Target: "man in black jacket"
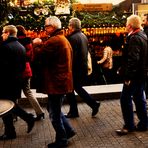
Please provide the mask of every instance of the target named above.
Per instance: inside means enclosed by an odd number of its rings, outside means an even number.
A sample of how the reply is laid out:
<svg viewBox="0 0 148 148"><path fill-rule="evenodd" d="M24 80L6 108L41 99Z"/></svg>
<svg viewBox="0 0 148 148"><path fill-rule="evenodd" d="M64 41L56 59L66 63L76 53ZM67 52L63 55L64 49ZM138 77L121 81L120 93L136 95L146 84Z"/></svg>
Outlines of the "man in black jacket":
<svg viewBox="0 0 148 148"><path fill-rule="evenodd" d="M98 112L100 104L99 102L95 102L97 101L91 97L83 87L84 83L85 84L88 72L87 58L88 56L88 40L86 36L81 30L81 21L77 18L73 18L69 20L69 31L71 32L69 36L68 35L68 39L72 47L73 51L73 77L74 89L76 92L83 100L92 110L92 116L95 116ZM74 93L67 94L67 99L70 105L70 109L67 115L65 116L68 118L74 118L79 116L78 111L76 97L74 91L72 92Z"/></svg>
<svg viewBox="0 0 148 148"><path fill-rule="evenodd" d="M124 121L124 124L122 129L115 131L120 135L125 135L135 130L140 131L146 131L148 127L148 120L146 107L145 86L145 80L147 76L148 63L147 58L148 60L148 52L147 37L145 33L141 30L141 20L139 16L135 15L131 15L131 16L127 18L126 29L128 33L126 46L123 52L123 61L122 73L124 82L123 83L123 87L120 100L122 113ZM134 119L133 106L132 101L134 101L136 107L136 111L139 121L137 125L135 125Z"/></svg>
<svg viewBox="0 0 148 148"><path fill-rule="evenodd" d="M17 30L15 26L11 25L6 25L8 26L4 26L2 33L3 42L0 48L0 53L1 51L0 58L0 70L1 68L0 77L0 98L5 99L12 100L15 104L15 105L11 112L3 116L2 118L5 126L4 133L1 137L0 135L0 140L4 140L15 139L16 135L15 128L13 124L13 114L17 115L18 116L23 119L27 123L28 127L27 133L29 133L32 129L34 125L34 119L33 115L28 113L21 108L20 108L16 102L17 99L21 97L21 92L22 72L24 71L25 67L25 57L26 55L24 46L23 46L18 42L16 37L17 35Z"/></svg>

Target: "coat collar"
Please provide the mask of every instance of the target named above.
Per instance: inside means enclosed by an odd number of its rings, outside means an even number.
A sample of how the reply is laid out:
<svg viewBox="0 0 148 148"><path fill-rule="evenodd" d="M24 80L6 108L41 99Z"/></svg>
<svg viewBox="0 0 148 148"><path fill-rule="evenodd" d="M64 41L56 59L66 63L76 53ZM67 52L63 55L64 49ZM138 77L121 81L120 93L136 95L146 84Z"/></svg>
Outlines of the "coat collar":
<svg viewBox="0 0 148 148"><path fill-rule="evenodd" d="M141 29L139 28L134 30L129 34L131 35L135 34L141 31Z"/></svg>
<svg viewBox="0 0 148 148"><path fill-rule="evenodd" d="M68 35L68 37L73 35L74 34L79 33L77 32L81 32L81 29L78 29L74 31Z"/></svg>
<svg viewBox="0 0 148 148"><path fill-rule="evenodd" d="M62 29L58 29L56 30L52 33L50 37L57 35L63 35L64 33Z"/></svg>
<svg viewBox="0 0 148 148"><path fill-rule="evenodd" d="M17 41L19 40L15 37L11 36L9 36L7 40L2 43L5 44L6 44L13 41Z"/></svg>

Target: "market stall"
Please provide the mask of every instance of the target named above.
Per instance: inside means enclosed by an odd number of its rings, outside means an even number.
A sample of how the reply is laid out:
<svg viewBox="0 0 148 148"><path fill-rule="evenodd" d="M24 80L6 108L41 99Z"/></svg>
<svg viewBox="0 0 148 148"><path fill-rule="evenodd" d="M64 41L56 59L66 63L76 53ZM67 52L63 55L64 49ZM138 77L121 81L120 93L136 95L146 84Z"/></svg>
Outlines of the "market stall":
<svg viewBox="0 0 148 148"><path fill-rule="evenodd" d="M82 30L87 36L89 40L89 46L91 54L93 65L93 72L91 76L89 76L89 80L88 85L103 84L101 81L100 74L98 70L97 60L101 57L104 46L104 42L108 39L111 43L111 46L113 50L113 78L114 78L112 83L119 83L120 79L116 72L118 68L119 68L121 64L120 60L121 60L122 51L124 47L126 33L125 30L125 24L126 18L132 13L123 10L116 6L110 3L100 3L98 4L94 3L88 4L74 3L71 1L66 0L50 1L43 1L39 0L31 3L31 1L27 0L21 6L20 1L13 1L9 4L9 8L7 22L8 23L16 25L20 24L24 26L27 30L27 35L33 39L37 37L42 38L42 39L46 38L46 34L44 30L44 19L50 15L57 15L62 22L63 30L64 28L66 36L68 33L67 25L68 27L68 20L72 17L77 17L81 20L82 24ZM10 6L11 3L11 8Z"/></svg>

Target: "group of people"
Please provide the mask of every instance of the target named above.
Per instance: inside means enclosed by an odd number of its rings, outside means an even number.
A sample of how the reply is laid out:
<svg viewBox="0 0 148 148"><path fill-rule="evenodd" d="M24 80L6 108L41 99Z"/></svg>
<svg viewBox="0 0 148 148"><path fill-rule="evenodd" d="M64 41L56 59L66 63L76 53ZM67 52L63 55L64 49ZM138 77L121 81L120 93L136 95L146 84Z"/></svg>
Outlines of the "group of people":
<svg viewBox="0 0 148 148"><path fill-rule="evenodd" d="M72 118L79 117L79 115L75 93L75 91L92 110L91 116L93 117L99 112L100 102L95 101L97 99L92 98L83 87L85 81L88 73L87 57L88 53L88 40L84 33L81 30L81 21L77 18L70 18L68 27L71 34L66 37L65 38L60 19L55 16L51 16L45 19L45 30L48 36L47 40L43 41L41 39L37 38L32 41L33 48L37 50L38 58L40 65L40 86L39 91L48 95L48 99L47 108L51 122L56 133L54 142L48 144L48 148L64 148L68 146L68 140L77 134L75 130L69 122L67 118ZM19 116L28 124L28 133L32 130L35 120L39 120L44 117L44 112L37 101L32 94L30 88L31 71L25 72L31 68L29 65L30 60L32 60L32 51L28 49L32 47L30 39L25 36L24 27L20 26L7 25L3 29L2 38L3 36L3 42L1 47L0 64L2 71L0 74L0 97L10 99L15 102L15 106L11 112L2 117L5 127L5 131L4 135L0 136L0 140L13 139L17 137L13 123L13 113ZM124 135L136 130L142 131L146 131L148 127L148 120L146 107L145 86L145 81L148 71L148 64L147 60L148 52L147 37L141 27L141 20L139 16L135 15L132 15L127 18L126 28L128 33L126 46L123 52L123 62L120 71L124 81L123 89L121 95L121 106L124 122L124 127L116 131L118 135ZM30 101L36 112L37 116L35 119L32 114L26 112L18 105L16 100L21 96L21 90L23 90L25 94ZM61 110L65 95L70 105L69 112L65 116ZM134 101L136 106L136 111L139 121L139 123L135 126L132 100ZM101 59L98 64L102 63ZM106 49L110 49L110 47L106 47ZM110 56L112 56L112 52L110 52ZM111 64L109 68L113 68Z"/></svg>
<svg viewBox="0 0 148 148"><path fill-rule="evenodd" d="M33 59L33 47L32 43L31 38L27 37L25 28L21 25L14 26L12 25L8 25L3 28L2 35L2 39L3 41L1 45L1 50L0 67L3 69L0 75L0 81L1 85L0 86L1 90L0 93L0 97L5 99L9 99L15 103L15 107L13 109L11 114L8 114L3 117L2 118L4 122L5 126L5 130L4 135L0 136L0 139L3 140L8 139L12 139L16 138L16 134L15 129L13 123L14 117L18 116L27 122L28 128L27 132L29 133L32 129L34 125L34 122L40 120L45 117L44 116L44 112L36 98L34 97L32 92L30 88L30 82L32 75L32 70L30 64L30 63ZM33 114L29 114L25 111L17 104L18 100L21 96L21 89L30 102L36 113L36 117L35 118Z"/></svg>
<svg viewBox="0 0 148 148"><path fill-rule="evenodd" d="M44 112L37 100L33 95L30 89L30 81L32 76L32 72L31 68L30 63L33 59L33 48L39 48L38 55L41 67L41 85L39 90L43 93L48 94L48 103L47 108L53 126L56 132L55 142L49 144L48 147L63 147L67 146L69 138L73 137L76 133L74 129L70 124L66 118L70 118L79 117L76 99L74 91L76 91L83 99L92 109L92 116L94 116L98 113L99 109L100 103L91 97L83 88L83 83L87 76L87 72L88 68L87 65L88 43L87 37L81 32L81 21L77 18L72 18L69 22L69 30L71 30L71 35L66 38L62 29L61 21L55 16L50 16L45 21L45 28L46 32L49 37L46 41L44 41L37 39L31 40L31 38L27 37L25 33L25 28L21 25L13 26L15 25L7 25L3 27L2 36L3 41L0 47L1 49L0 66L3 70L0 75L0 86L1 90L0 94L0 98L12 100L15 104L14 108L8 113L2 117L4 124L4 134L0 136L0 140L7 140L16 138L16 134L15 127L13 123L13 115L19 116L21 118L27 123L28 127L27 132L31 132L32 129L36 120L39 120L44 117ZM28 113L21 108L17 102L17 99L21 98L21 93L22 89L28 99L35 110L36 114L36 119L32 113ZM68 100L70 104L70 110L68 114L64 115L61 111L62 103L66 95Z"/></svg>
<svg viewBox="0 0 148 148"><path fill-rule="evenodd" d="M34 125L35 119L33 115L33 114L28 113L21 108L17 103L17 99L21 97L22 83L23 78L22 77L26 67L26 50L24 46L19 42L18 43L17 34L17 29L14 25L3 26L2 37L3 41L0 47L1 51L0 60L0 66L1 70L0 77L0 98L4 99L8 99L14 102L16 104L15 105L11 112L2 117L5 126L4 133L1 137L0 135L0 140L14 139L16 138L16 134L15 127L13 123L13 115L17 115L18 116L26 122L28 126L27 133L29 133L32 129Z"/></svg>

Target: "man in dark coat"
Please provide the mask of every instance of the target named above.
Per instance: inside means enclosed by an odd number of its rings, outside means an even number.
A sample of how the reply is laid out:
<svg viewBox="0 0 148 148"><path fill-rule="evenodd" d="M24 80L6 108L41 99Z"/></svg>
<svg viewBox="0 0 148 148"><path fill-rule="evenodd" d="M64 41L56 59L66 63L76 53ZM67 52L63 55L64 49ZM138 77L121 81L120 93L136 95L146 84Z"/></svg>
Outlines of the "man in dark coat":
<svg viewBox="0 0 148 148"><path fill-rule="evenodd" d="M81 21L77 18L73 18L69 20L69 31L72 33L67 37L72 46L73 52L73 77L74 89L77 93L83 100L87 105L91 107L92 111L92 116L95 116L98 112L98 108L99 110L100 103L98 103L89 95L85 89L83 89L83 86L86 80L88 72L87 58L88 56L88 40L86 36L81 31ZM67 95L67 99L70 105L70 109L66 117L70 118L74 118L79 116L78 112L77 103L74 91L72 93L68 94Z"/></svg>
<svg viewBox="0 0 148 148"><path fill-rule="evenodd" d="M124 124L122 129L115 131L120 135L125 135L135 130L142 131L146 131L148 127L148 120L146 107L145 86L145 80L147 76L148 63L147 58L148 60L148 52L147 37L145 33L141 30L141 20L139 16L135 15L132 15L127 18L126 29L128 33L126 46L125 47L123 54L123 59L124 61L122 67L122 73L124 82L123 83L123 87L120 100L123 118L124 120ZM139 121L137 125L135 125L134 119L133 104L132 104L134 100L134 102L136 107L136 111Z"/></svg>
<svg viewBox="0 0 148 148"><path fill-rule="evenodd" d="M17 99L21 97L21 91L22 73L25 68L25 57L26 55L24 46L23 46L18 42L16 37L17 35L17 30L15 26L11 25L8 25L3 28L2 36L3 40L1 47L0 48L1 55L0 53L0 70L1 68L0 77L0 98L5 99L12 100L15 104L15 105L11 112L2 117L4 123L5 129L4 135L0 136L0 140L16 139L16 135L15 128L13 124L13 117L12 113L18 116L27 122L28 128L27 132L29 133L32 129L34 125L34 118L32 114L29 114L19 107L17 103L16 102Z"/></svg>

